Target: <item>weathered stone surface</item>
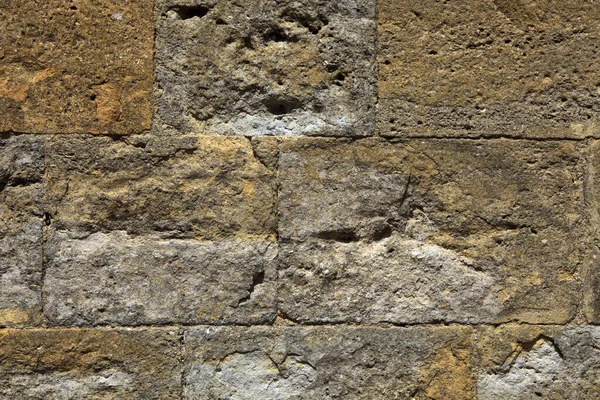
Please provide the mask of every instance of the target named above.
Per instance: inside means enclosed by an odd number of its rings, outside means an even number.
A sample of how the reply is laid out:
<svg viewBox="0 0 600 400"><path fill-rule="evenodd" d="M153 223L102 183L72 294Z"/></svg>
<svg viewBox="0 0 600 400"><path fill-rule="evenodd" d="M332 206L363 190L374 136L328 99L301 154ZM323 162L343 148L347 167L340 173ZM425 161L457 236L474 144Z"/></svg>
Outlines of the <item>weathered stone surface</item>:
<svg viewBox="0 0 600 400"><path fill-rule="evenodd" d="M597 244L600 237L600 142L595 141L590 144L588 159L588 168L586 176L585 189L585 202L587 207L586 211L589 221L589 236L583 241L590 250L588 257L588 267L583 276L585 284L584 289L584 313L586 318L589 323L596 324L600 323L600 249Z"/></svg>
<svg viewBox="0 0 600 400"><path fill-rule="evenodd" d="M159 0L157 11L157 75L158 129L211 134L238 135L371 135L373 130L375 114L375 0L357 0L338 2L311 0L302 2L245 0L235 1Z"/></svg>
<svg viewBox="0 0 600 400"><path fill-rule="evenodd" d="M42 229L43 223L42 188L44 142L42 138L26 135L0 137L0 326L18 326L35 324L39 320L40 304L40 292L42 269Z"/></svg>
<svg viewBox="0 0 600 400"><path fill-rule="evenodd" d="M106 324L127 325L181 323L189 324L208 323L225 323L246 324L271 322L275 317L275 261L277 254L276 244L252 241L239 241L219 242L167 239L149 236L132 237L121 231L81 235L60 231L51 234L47 251L48 263L45 276L45 316L52 323L68 326Z"/></svg>
<svg viewBox="0 0 600 400"><path fill-rule="evenodd" d="M153 41L153 0L125 0L117 2L106 0L24 0L20 1L4 1L0 3L0 107L1 112L0 131L10 131L34 133L131 133L149 129L152 115Z"/></svg>
<svg viewBox="0 0 600 400"><path fill-rule="evenodd" d="M476 390L478 399L485 400L515 399L515 400L536 398L551 399L594 399L600 397L600 350L598 346L600 339L600 327L573 327L505 326L498 328L482 328L478 338L473 342L477 343L474 360L474 368L477 374Z"/></svg>
<svg viewBox="0 0 600 400"><path fill-rule="evenodd" d="M280 149L280 174L279 233L283 242L279 272L280 310L290 319L301 322L357 321L370 322L388 321L396 323L448 321L473 322L502 322L517 320L533 323L564 323L575 316L582 292L580 273L586 261L583 189L584 144L575 142L439 140L390 142L380 139L362 140L301 138L285 140Z"/></svg>
<svg viewBox="0 0 600 400"><path fill-rule="evenodd" d="M254 399L369 399L380 398L391 399L424 398L447 399L472 399L472 385L470 354L470 328L450 327L376 328L338 326L333 327L287 327L279 328L257 327L250 328L242 327L195 328L187 331L184 338L185 354L184 395L186 399L207 399L224 398L233 400Z"/></svg>
<svg viewBox="0 0 600 400"><path fill-rule="evenodd" d="M379 94L378 133L382 135L401 136L413 135L472 136L506 135L520 137L579 137L595 135L600 124L600 99L597 43L600 33L599 25L600 7L586 0L536 2L532 0L433 1L384 0L378 3L378 57L380 72L378 84Z"/></svg>
<svg viewBox="0 0 600 400"><path fill-rule="evenodd" d="M47 329L43 330L5 330L0 332L0 394L7 399L141 399L178 399L181 388L181 376L179 336L176 330L168 329L134 330L112 330Z"/></svg>
<svg viewBox="0 0 600 400"><path fill-rule="evenodd" d="M275 183L272 172L255 158L250 140L243 138L211 137L185 137L170 139L147 136L134 136L123 139L83 136L55 136L48 145L47 177L51 198L52 223L56 229L96 231L123 230L135 234L159 232L165 237L194 238L206 240L240 238L251 240L272 240L275 235Z"/></svg>

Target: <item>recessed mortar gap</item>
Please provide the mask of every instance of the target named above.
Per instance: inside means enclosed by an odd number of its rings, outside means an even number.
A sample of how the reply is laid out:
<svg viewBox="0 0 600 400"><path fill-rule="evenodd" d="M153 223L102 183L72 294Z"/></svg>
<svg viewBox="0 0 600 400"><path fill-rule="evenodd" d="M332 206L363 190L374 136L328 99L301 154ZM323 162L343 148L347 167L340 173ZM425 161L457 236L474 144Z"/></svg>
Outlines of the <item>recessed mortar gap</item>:
<svg viewBox="0 0 600 400"><path fill-rule="evenodd" d="M198 6L179 6L171 8L170 11L175 11L181 20L185 20L190 19L196 17L201 18L207 15L210 10L207 6L200 5Z"/></svg>

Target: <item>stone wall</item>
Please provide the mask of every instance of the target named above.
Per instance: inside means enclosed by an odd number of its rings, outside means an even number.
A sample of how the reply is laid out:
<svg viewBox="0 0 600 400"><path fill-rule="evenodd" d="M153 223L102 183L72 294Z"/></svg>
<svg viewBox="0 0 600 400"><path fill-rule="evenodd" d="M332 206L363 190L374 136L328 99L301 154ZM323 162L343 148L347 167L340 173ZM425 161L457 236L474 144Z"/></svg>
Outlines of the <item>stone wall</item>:
<svg viewBox="0 0 600 400"><path fill-rule="evenodd" d="M0 398L15 399L600 399L600 172L600 4L592 0L337 0L23 0L0 2Z"/></svg>

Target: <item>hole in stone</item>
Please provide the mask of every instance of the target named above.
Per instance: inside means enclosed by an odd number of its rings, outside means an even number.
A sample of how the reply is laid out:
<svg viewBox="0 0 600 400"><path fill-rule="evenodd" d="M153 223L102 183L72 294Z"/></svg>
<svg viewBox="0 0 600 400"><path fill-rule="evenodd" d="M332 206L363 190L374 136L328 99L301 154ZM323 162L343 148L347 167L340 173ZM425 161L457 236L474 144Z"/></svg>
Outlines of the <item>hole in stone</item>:
<svg viewBox="0 0 600 400"><path fill-rule="evenodd" d="M317 233L316 236L319 239L347 243L358 241L358 238L353 230L337 230L335 231L325 231Z"/></svg>
<svg viewBox="0 0 600 400"><path fill-rule="evenodd" d="M299 102L294 100L282 99L269 99L264 102L264 106L267 108L268 112L274 115L282 115L289 114L300 106Z"/></svg>
<svg viewBox="0 0 600 400"><path fill-rule="evenodd" d="M336 81L344 81L346 77L344 73L341 72L337 74L336 75L334 78Z"/></svg>
<svg viewBox="0 0 600 400"><path fill-rule="evenodd" d="M207 15L210 10L208 7L201 5L197 6L181 6L173 7L171 10L177 13L181 20L185 20L190 19L196 17L201 18Z"/></svg>
<svg viewBox="0 0 600 400"><path fill-rule="evenodd" d="M430 50L428 54L432 55L436 55L438 54L437 51L433 50Z"/></svg>
<svg viewBox="0 0 600 400"><path fill-rule="evenodd" d="M227 22L220 18L219 17L216 21L216 24L219 25L228 25Z"/></svg>
<svg viewBox="0 0 600 400"><path fill-rule="evenodd" d="M97 97L97 95L95 94L91 94L89 98L91 99L89 100L95 101Z"/></svg>

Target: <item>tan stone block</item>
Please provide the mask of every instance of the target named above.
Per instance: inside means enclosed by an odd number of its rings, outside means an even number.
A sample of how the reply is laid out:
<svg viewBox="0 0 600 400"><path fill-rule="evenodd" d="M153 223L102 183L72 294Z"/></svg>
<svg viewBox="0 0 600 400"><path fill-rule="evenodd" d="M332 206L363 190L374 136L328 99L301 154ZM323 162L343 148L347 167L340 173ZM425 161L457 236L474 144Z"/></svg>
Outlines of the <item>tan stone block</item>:
<svg viewBox="0 0 600 400"><path fill-rule="evenodd" d="M596 46L600 31L597 22L600 10L594 3L583 0L564 2L555 0L542 2L501 0L439 2L432 0L417 2L405 0L384 0L378 3L378 59L380 70L378 85L380 101L377 129L380 135L399 136L422 135L455 136L569 137L574 138L595 135L600 122L600 76Z"/></svg>
<svg viewBox="0 0 600 400"><path fill-rule="evenodd" d="M0 326L21 326L34 325L40 322L40 296L42 269L42 236L43 216L42 181L44 161L44 139L28 135L19 135L0 138Z"/></svg>
<svg viewBox="0 0 600 400"><path fill-rule="evenodd" d="M343 398L352 399L404 399L408 398L469 399L473 397L473 385L471 373L471 329L463 327L429 327L387 328L337 326L333 327L200 327L187 330L184 341L185 351L184 398L189 399L206 399L223 398L241 400L262 398L266 400L286 398L303 399Z"/></svg>
<svg viewBox="0 0 600 400"><path fill-rule="evenodd" d="M123 230L133 234L160 233L163 237L211 240L234 238L273 241L275 234L275 183L272 171L255 158L250 140L243 138L209 137L192 137L168 138L151 136L129 137L122 140L106 137L74 136L56 136L49 142L47 162L47 177L51 200L52 224L57 229L96 231L101 230Z"/></svg>
<svg viewBox="0 0 600 400"><path fill-rule="evenodd" d="M180 338L175 329L126 330L78 329L36 329L32 330L5 330L0 332L0 394L6 398L81 399L178 399L181 389Z"/></svg>
<svg viewBox="0 0 600 400"><path fill-rule="evenodd" d="M35 133L102 133L121 134L138 132L149 129L153 110L152 99L153 65L153 0L100 1L82 0L24 0L20 1L5 1L0 4L0 24L3 28L0 37L0 108L4 112L0 124L0 131L9 131Z"/></svg>
<svg viewBox="0 0 600 400"><path fill-rule="evenodd" d="M583 194L585 143L575 142L492 140L433 140L387 141L380 139L347 140L346 139L285 139L281 147L280 163L279 230L282 241L279 282L280 309L290 319L301 322L386 322L401 323L426 322L503 322L517 320L532 323L564 323L574 317L582 296L581 275L588 260L586 245L587 226Z"/></svg>
<svg viewBox="0 0 600 400"><path fill-rule="evenodd" d="M474 339L473 368L476 378L476 398L484 400L498 400L508 398L518 400L540 398L557 400L566 398L581 399L591 399L600 397L600 388L597 384L600 380L600 351L597 344L600 339L600 328L587 326L575 327L516 325L505 325L497 328L489 327L481 328Z"/></svg>

